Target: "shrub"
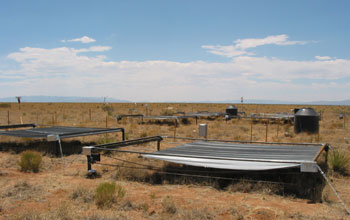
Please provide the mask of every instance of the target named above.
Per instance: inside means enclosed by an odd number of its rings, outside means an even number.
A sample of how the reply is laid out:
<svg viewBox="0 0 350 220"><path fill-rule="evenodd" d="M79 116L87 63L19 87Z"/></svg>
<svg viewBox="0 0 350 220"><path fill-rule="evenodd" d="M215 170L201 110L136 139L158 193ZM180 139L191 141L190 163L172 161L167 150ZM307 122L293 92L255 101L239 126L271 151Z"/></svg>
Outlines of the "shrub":
<svg viewBox="0 0 350 220"><path fill-rule="evenodd" d="M167 196L167 197L163 199L162 204L162 205L164 212L171 214L175 214L177 210L176 204L174 202L171 196Z"/></svg>
<svg viewBox="0 0 350 220"><path fill-rule="evenodd" d="M38 172L42 161L42 157L38 152L27 150L28 151L24 151L21 155L20 161L18 163L21 168L21 171L27 172L30 171L34 172Z"/></svg>
<svg viewBox="0 0 350 220"><path fill-rule="evenodd" d="M106 104L102 106L102 110L108 113L109 116L113 116L112 115L114 111L114 110L113 106L109 105L106 105Z"/></svg>
<svg viewBox="0 0 350 220"><path fill-rule="evenodd" d="M8 103L0 103L0 108L9 108L12 106Z"/></svg>
<svg viewBox="0 0 350 220"><path fill-rule="evenodd" d="M71 199L75 200L79 200L84 202L85 203L91 202L93 199L93 192L85 188L79 187L75 189L70 196Z"/></svg>
<svg viewBox="0 0 350 220"><path fill-rule="evenodd" d="M350 163L350 159L346 154L344 151L334 150L330 152L329 159L329 164L333 171L337 172L341 174L346 174L346 172L348 168Z"/></svg>
<svg viewBox="0 0 350 220"><path fill-rule="evenodd" d="M119 185L114 184L116 183L111 183L105 182L107 183L101 183L97 188L95 194L95 201L97 206L101 208L102 207L111 207L113 203L114 203L119 199L123 198L125 195L125 190ZM117 197L116 195L117 193Z"/></svg>

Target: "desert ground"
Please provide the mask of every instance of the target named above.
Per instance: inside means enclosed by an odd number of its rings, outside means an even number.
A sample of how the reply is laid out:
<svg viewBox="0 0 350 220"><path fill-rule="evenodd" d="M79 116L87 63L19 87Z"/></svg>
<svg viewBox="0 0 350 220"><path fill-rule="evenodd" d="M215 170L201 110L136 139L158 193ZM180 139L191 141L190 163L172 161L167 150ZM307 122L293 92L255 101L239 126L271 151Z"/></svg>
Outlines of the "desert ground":
<svg viewBox="0 0 350 220"><path fill-rule="evenodd" d="M155 167L175 167L181 175L182 166L140 158L134 154L120 153L101 154L101 164L93 164L93 168L97 170L98 176L94 178L88 178L86 156L79 154L64 155L63 163L61 158L44 152L39 152L42 156L42 163L38 173L21 171L18 163L22 153L4 149L0 154L0 219L148 219L350 219L343 205L334 194L326 183L322 189L322 198L319 203L304 197L284 191L284 180L259 181L259 177L270 174L266 172L255 178L232 179L224 184L217 179L159 174L154 170L140 168ZM312 106L321 116L319 134L294 133L293 125L276 121L257 121L253 123L250 119L234 119L227 121L222 117L210 119L200 118L197 125L193 118L176 126L171 122L141 121L137 118L125 118L118 122L114 116L124 114L169 115L179 112L196 112L201 111L224 112L228 104L158 103L20 103L0 103L0 125L30 123L45 125L110 128L121 127L126 130L126 138L130 140L138 138L159 135L192 138L198 138L198 124L203 123L208 124L208 139L250 141L296 143L328 143L333 151L337 150L348 156L350 151L350 118L350 106ZM338 172L329 167L327 177L340 195L346 206L350 208L349 166L348 162L344 171ZM286 112L292 114L292 109L306 106L286 105L235 104L239 112L245 112L248 116L252 113L267 113ZM97 205L95 197L96 188L102 183L114 183L125 193L116 195L111 205L101 207ZM113 142L122 140L119 132L106 135L98 135L75 138L67 141L77 140L83 144L93 142L97 144ZM0 146L5 143L33 143L31 139L0 136ZM187 141L170 138L165 138L161 143L161 149L177 146ZM135 150L156 150L156 143L150 143L125 148ZM340 114L346 115L343 119L338 118Z"/></svg>

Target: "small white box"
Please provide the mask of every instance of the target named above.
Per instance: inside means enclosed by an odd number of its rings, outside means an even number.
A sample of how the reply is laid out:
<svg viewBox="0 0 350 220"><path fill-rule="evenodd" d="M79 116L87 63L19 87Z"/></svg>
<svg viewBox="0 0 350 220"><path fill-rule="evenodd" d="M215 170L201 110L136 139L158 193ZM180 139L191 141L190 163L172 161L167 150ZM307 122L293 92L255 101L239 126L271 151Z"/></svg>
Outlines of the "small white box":
<svg viewBox="0 0 350 220"><path fill-rule="evenodd" d="M316 162L307 162L305 163L301 163L300 171L303 172L311 172L315 173L319 171L318 170Z"/></svg>
<svg viewBox="0 0 350 220"><path fill-rule="evenodd" d="M82 154L84 155L91 156L92 154L92 149L95 147L90 146L86 146L82 148Z"/></svg>
<svg viewBox="0 0 350 220"><path fill-rule="evenodd" d="M199 127L199 135L200 137L204 137L206 138L208 134L208 125L206 124L200 124Z"/></svg>
<svg viewBox="0 0 350 220"><path fill-rule="evenodd" d="M57 135L47 135L47 141L49 142L58 141L59 140L59 136Z"/></svg>

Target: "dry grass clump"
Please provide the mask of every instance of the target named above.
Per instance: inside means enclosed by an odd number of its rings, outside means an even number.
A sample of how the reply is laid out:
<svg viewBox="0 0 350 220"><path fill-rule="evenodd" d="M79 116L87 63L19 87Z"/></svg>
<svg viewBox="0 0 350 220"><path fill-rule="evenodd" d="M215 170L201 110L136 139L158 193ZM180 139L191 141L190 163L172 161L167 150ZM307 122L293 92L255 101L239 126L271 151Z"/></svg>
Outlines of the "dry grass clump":
<svg viewBox="0 0 350 220"><path fill-rule="evenodd" d="M20 181L11 187L8 187L6 191L5 191L1 194L0 198L11 198L15 200L25 200L32 199L40 194L41 190L41 188L30 184L26 181Z"/></svg>
<svg viewBox="0 0 350 220"><path fill-rule="evenodd" d="M125 195L125 191L123 187L114 183L110 183L107 182L99 184L99 185L96 190L94 200L95 198L96 205L100 208L106 207L110 207L119 200L123 198Z"/></svg>
<svg viewBox="0 0 350 220"><path fill-rule="evenodd" d="M162 207L164 212L167 213L171 214L175 214L177 210L177 207L171 196L169 196L165 197L162 201Z"/></svg>
<svg viewBox="0 0 350 220"><path fill-rule="evenodd" d="M338 150L334 150L330 152L328 160L328 163L331 169L336 172L343 175L347 175L348 174L348 170L350 163L350 158L346 153L345 151Z"/></svg>
<svg viewBox="0 0 350 220"><path fill-rule="evenodd" d="M266 194L281 194L283 191L283 186L279 184L266 183L257 181L258 182L252 182L245 180L244 180L239 181L239 182L231 184L226 187L226 190L230 192L242 192L247 193L254 192L258 192Z"/></svg>
<svg viewBox="0 0 350 220"><path fill-rule="evenodd" d="M21 156L20 160L18 163L21 169L21 171L27 172L29 171L36 172L34 173L39 172L39 169L41 165L42 160L42 156L37 152L29 150L25 151L21 154Z"/></svg>
<svg viewBox="0 0 350 220"><path fill-rule="evenodd" d="M72 193L70 196L71 199L81 201L85 203L89 203L89 202L93 201L94 197L94 192L86 188L81 187L77 187Z"/></svg>

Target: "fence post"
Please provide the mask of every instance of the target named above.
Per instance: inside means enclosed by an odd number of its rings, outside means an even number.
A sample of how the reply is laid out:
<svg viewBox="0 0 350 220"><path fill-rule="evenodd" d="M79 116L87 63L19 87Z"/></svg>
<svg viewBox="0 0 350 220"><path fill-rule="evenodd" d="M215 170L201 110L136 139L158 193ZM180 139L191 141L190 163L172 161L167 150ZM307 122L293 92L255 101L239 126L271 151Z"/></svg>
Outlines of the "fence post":
<svg viewBox="0 0 350 220"><path fill-rule="evenodd" d="M267 142L268 134L268 127L269 121L267 121L266 124L266 129L265 142Z"/></svg>
<svg viewBox="0 0 350 220"><path fill-rule="evenodd" d="M252 133L253 125L253 121L251 118L251 122L250 135L250 141L252 141L252 135L253 131Z"/></svg>
<svg viewBox="0 0 350 220"><path fill-rule="evenodd" d="M7 113L9 114L7 114L8 118L8 125L10 125L10 112L9 109Z"/></svg>

